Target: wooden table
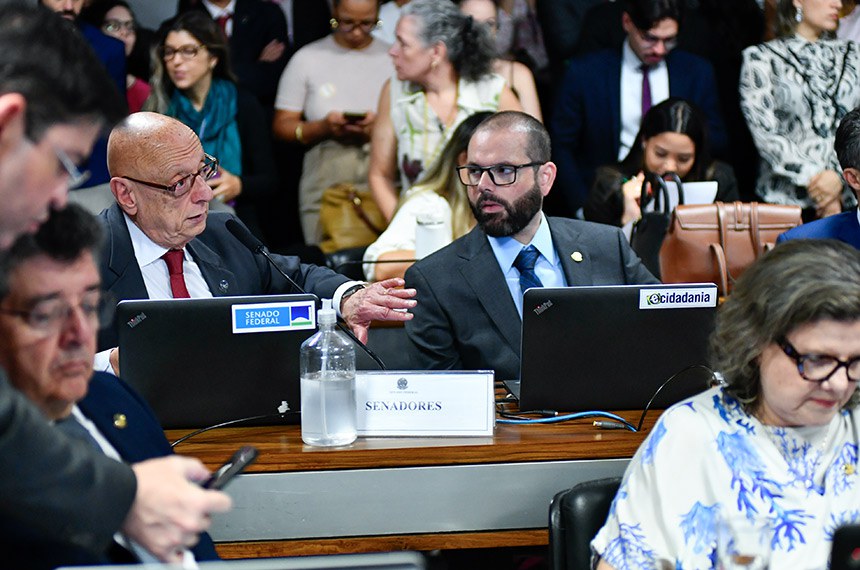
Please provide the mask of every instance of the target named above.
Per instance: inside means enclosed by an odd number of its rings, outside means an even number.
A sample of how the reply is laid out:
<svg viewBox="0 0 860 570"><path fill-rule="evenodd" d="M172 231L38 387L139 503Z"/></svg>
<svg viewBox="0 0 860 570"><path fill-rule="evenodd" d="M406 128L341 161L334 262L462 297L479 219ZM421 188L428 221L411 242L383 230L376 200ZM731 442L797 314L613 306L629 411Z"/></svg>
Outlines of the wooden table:
<svg viewBox="0 0 860 570"><path fill-rule="evenodd" d="M301 442L299 426L226 428L203 433L175 447L178 453L199 457L210 469L221 465L240 445L251 444L261 451L257 462L227 488L234 500L234 510L215 518L211 532L224 558L396 550L421 550L540 545L548 544L547 515L551 496L584 480L620 475L660 412L654 411L646 418L644 433L595 429L589 420L539 425L498 425L492 438L362 438L346 448L329 449L308 447ZM640 412L618 412L635 425ZM167 437L173 442L188 431L168 430Z"/></svg>

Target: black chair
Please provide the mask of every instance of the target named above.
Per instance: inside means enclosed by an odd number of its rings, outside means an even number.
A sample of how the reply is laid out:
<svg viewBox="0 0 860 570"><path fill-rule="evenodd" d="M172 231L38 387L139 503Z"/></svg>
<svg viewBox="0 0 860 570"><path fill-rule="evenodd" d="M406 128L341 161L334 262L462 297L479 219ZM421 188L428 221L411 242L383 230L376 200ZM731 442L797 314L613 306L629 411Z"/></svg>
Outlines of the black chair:
<svg viewBox="0 0 860 570"><path fill-rule="evenodd" d="M612 502L620 486L621 478L607 478L581 483L570 489L557 493L552 500L549 512L549 534L550 568L554 570L591 570L591 555L590 542L604 524Z"/></svg>
<svg viewBox="0 0 860 570"><path fill-rule="evenodd" d="M333 252L326 255L326 263L331 269L348 277L354 280L365 280L362 268L361 261L367 246L358 247L345 249Z"/></svg>
<svg viewBox="0 0 860 570"><path fill-rule="evenodd" d="M367 345L383 362L388 370L416 370L412 357L413 349L402 323L394 322L390 323L374 323L369 330ZM360 370L375 370L379 368L375 362L361 350L356 350L356 367Z"/></svg>

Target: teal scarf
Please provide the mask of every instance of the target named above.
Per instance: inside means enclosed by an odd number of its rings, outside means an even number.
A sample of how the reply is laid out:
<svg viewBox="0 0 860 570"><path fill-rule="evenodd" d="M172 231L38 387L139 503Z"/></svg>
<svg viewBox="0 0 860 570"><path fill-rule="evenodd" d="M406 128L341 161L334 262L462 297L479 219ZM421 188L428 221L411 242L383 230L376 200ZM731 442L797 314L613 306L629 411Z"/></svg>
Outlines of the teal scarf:
<svg viewBox="0 0 860 570"><path fill-rule="evenodd" d="M166 114L179 120L191 128L199 137L205 152L216 157L224 169L237 176L242 176L242 151L236 119L237 109L237 89L233 83L222 79L213 79L203 107L200 111L196 110L189 99L177 89L173 94Z"/></svg>

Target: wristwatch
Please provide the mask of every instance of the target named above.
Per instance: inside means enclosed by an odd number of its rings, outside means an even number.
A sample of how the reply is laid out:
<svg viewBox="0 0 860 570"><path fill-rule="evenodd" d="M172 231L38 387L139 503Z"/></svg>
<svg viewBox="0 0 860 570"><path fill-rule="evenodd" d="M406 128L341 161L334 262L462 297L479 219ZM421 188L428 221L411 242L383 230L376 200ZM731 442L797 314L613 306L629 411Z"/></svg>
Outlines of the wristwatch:
<svg viewBox="0 0 860 570"><path fill-rule="evenodd" d="M348 298L356 293L361 290L366 288L366 285L360 283L350 287L342 294L341 299L341 307Z"/></svg>

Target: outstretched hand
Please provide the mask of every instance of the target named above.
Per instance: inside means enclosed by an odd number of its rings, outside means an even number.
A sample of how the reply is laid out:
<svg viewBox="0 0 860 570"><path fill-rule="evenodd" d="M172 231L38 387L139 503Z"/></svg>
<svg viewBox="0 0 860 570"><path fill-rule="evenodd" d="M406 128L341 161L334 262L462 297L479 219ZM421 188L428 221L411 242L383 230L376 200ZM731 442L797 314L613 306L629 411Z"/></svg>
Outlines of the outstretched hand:
<svg viewBox="0 0 860 570"><path fill-rule="evenodd" d="M405 311L416 306L417 302L411 298L416 294L415 289L403 289L405 282L402 278L392 278L371 284L346 299L342 304L341 313L345 321L359 340L364 343L367 341L368 329L372 321L376 320L385 321L406 321L412 319L413 315Z"/></svg>

